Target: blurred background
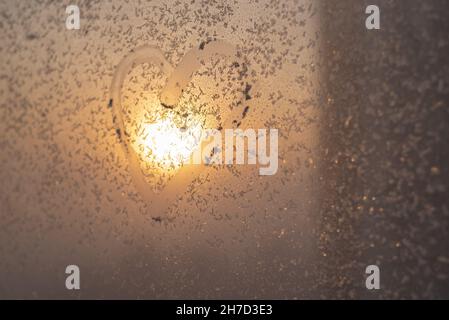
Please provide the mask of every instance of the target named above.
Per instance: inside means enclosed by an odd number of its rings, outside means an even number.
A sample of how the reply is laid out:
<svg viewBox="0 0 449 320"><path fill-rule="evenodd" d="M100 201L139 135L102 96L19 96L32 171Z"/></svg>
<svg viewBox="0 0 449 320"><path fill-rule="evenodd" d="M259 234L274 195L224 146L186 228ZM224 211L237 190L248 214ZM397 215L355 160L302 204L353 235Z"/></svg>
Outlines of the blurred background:
<svg viewBox="0 0 449 320"><path fill-rule="evenodd" d="M81 30L67 30L65 26L67 1L0 1L0 151L0 298L125 299L265 298L280 299L449 299L449 263L448 152L449 51L447 14L449 5L446 1L298 1L77 1L81 17ZM236 46L246 64L252 81L248 111L241 128L279 128L279 169L276 175L261 177L248 166L220 167L194 181L162 218L139 193L131 179L128 161L119 143L108 104L112 77L119 62L134 48L145 45L157 46L174 67L188 51L212 39L224 39ZM219 61L210 61L195 73L183 97L187 109L201 105L202 110L225 112L242 86ZM124 112L131 119L127 126L142 112L151 112L151 104L166 79L150 65L144 64L130 70L122 90ZM81 267L81 291L65 289L65 267L73 263ZM381 30L365 29L365 8L372 3L380 7ZM372 264L379 265L381 290L365 289L365 268Z"/></svg>

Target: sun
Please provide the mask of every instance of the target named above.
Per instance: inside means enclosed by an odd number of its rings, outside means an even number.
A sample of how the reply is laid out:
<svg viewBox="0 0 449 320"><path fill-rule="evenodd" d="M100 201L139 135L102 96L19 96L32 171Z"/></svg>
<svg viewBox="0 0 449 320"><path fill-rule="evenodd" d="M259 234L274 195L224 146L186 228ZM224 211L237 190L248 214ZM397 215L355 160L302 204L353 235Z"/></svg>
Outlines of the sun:
<svg viewBox="0 0 449 320"><path fill-rule="evenodd" d="M182 126L177 125L175 120L180 120L176 119L177 115L173 113L169 113L153 122L149 123L143 122L141 125L141 129L135 140L134 148L148 164L163 168L177 168L190 161L191 155L199 146L201 139L202 128L201 123L198 118L191 118L183 122Z"/></svg>

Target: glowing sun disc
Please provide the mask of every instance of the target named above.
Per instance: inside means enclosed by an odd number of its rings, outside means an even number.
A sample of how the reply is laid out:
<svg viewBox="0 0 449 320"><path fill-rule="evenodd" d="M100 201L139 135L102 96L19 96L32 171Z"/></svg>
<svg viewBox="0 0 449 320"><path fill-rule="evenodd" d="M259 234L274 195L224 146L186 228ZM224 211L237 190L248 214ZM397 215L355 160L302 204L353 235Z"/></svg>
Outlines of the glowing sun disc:
<svg viewBox="0 0 449 320"><path fill-rule="evenodd" d="M134 148L142 157L146 161L152 164L163 167L179 167L183 164L188 162L193 152L198 148L201 136L202 127L199 121L189 121L189 125L184 128L178 128L174 121L174 116L170 114L169 115L155 122L142 124L142 129L136 138Z"/></svg>

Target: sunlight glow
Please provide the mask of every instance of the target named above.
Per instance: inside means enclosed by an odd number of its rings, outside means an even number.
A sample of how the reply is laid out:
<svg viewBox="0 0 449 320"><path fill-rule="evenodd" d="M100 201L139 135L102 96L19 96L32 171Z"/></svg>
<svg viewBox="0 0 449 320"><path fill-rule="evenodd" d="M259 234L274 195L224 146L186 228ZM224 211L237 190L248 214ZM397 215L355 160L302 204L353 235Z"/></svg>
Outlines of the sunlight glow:
<svg viewBox="0 0 449 320"><path fill-rule="evenodd" d="M149 164L159 166L163 168L177 168L189 161L192 154L198 146L200 141L202 128L200 122L192 120L181 129L175 123L173 114L168 114L167 116L155 122L142 124L142 128L136 138L135 145L136 149Z"/></svg>

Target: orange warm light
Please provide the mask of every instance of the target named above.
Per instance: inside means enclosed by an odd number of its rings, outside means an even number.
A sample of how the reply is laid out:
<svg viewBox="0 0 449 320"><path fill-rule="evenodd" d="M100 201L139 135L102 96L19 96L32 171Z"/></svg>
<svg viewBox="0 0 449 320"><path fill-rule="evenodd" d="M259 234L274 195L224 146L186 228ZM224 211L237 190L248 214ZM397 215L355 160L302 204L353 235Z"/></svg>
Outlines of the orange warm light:
<svg viewBox="0 0 449 320"><path fill-rule="evenodd" d="M143 122L140 131L137 135L133 146L136 151L140 154L142 158L150 164L163 168L178 168L183 164L188 162L192 154L198 147L201 140L202 127L199 119L194 119L189 121L180 128L175 122L176 115L172 113L168 113L167 115L151 123Z"/></svg>

